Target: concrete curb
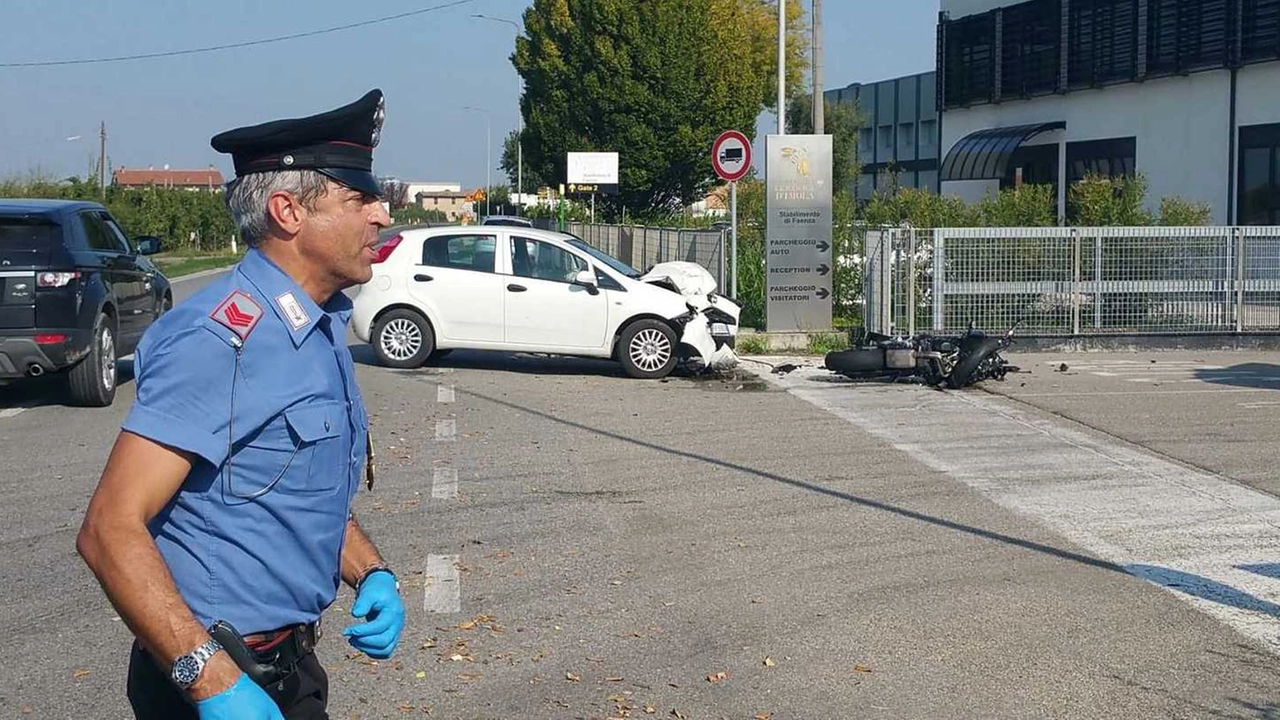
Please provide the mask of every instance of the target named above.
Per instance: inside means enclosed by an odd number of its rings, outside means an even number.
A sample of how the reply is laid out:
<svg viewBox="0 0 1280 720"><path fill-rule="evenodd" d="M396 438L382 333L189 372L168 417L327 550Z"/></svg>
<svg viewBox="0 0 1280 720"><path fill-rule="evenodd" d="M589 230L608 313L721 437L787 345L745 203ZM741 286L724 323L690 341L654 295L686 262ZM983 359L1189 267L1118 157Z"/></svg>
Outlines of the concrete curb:
<svg viewBox="0 0 1280 720"><path fill-rule="evenodd" d="M230 265L224 267L205 270L190 274L169 278L171 283L177 283L209 276L225 272L234 267L234 265Z"/></svg>

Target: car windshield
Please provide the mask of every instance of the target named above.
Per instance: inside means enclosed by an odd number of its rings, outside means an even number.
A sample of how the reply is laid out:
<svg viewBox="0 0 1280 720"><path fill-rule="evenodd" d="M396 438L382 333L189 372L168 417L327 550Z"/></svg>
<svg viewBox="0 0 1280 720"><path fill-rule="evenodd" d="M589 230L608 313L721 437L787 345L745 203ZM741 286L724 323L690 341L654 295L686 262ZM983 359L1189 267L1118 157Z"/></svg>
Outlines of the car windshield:
<svg viewBox="0 0 1280 720"><path fill-rule="evenodd" d="M591 246L576 236L570 236L573 237L565 242L570 245L589 254L594 258L624 276L634 279L639 278L642 273L634 268L614 258Z"/></svg>

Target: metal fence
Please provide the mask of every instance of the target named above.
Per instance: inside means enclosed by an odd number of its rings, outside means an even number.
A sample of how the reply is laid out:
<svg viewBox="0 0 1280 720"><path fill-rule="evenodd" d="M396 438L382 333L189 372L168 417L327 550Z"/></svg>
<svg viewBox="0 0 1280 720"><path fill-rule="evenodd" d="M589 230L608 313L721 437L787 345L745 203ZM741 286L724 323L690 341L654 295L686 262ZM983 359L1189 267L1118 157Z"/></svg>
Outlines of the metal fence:
<svg viewBox="0 0 1280 720"><path fill-rule="evenodd" d="M1280 332L1280 227L1105 227L1101 228L981 228L918 230L896 228L865 231L865 310L868 328L879 332L960 331L971 323L992 332L1022 320L1021 334L1051 336L1164 333L1168 334Z"/></svg>
<svg viewBox="0 0 1280 720"><path fill-rule="evenodd" d="M716 278L718 287L724 292L726 273L726 231L594 224L571 222L567 226L568 232L579 237L592 246L642 271L660 262L683 261L696 263L704 267Z"/></svg>

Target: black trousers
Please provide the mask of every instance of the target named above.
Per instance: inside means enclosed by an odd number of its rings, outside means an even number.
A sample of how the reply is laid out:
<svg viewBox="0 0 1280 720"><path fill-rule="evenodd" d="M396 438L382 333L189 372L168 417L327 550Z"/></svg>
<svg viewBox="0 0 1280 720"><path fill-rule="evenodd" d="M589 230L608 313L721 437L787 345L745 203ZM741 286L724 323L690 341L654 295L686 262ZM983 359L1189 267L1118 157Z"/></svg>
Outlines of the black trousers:
<svg viewBox="0 0 1280 720"><path fill-rule="evenodd" d="M198 720L197 712L148 653L135 642L131 652L127 686L128 697L137 720ZM314 653L310 653L299 661L294 671L279 682L264 689L280 708L287 720L329 720L326 709L328 690L328 677Z"/></svg>

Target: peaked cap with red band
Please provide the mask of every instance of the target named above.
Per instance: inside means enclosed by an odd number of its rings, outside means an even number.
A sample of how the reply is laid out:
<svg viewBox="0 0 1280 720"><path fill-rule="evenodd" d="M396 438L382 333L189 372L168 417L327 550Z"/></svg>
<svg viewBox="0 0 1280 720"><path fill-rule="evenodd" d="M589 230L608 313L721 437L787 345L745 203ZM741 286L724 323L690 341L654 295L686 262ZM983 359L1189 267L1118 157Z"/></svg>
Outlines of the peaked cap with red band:
<svg viewBox="0 0 1280 720"><path fill-rule="evenodd" d="M381 90L374 88L354 103L310 117L277 120L223 132L211 138L211 146L219 152L231 154L237 177L262 172L307 169L315 170L350 188L377 196L382 193L372 172L372 153L379 141L385 114L385 101Z"/></svg>

